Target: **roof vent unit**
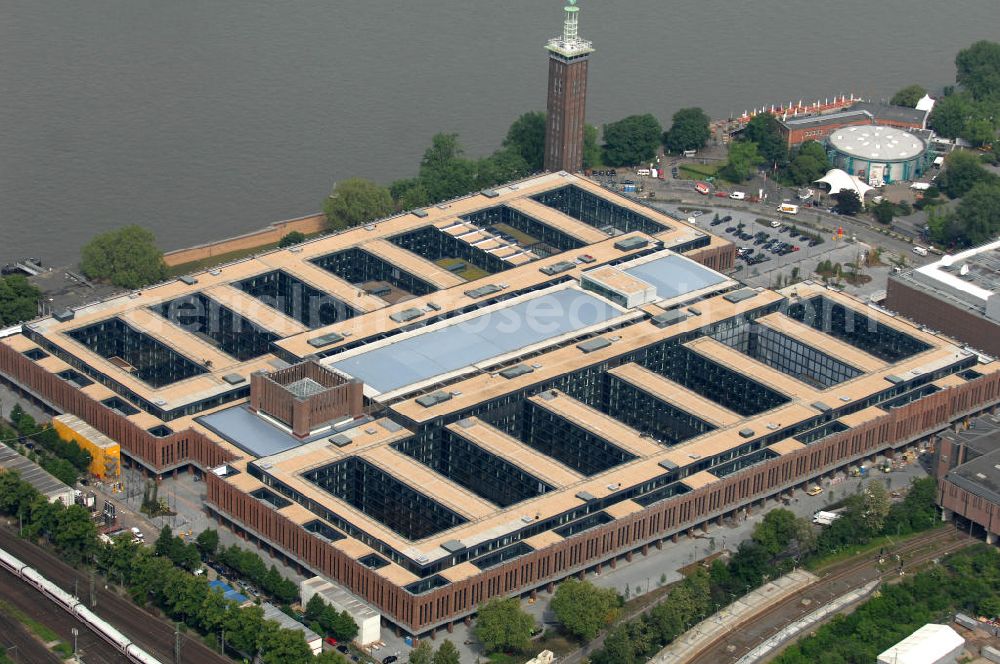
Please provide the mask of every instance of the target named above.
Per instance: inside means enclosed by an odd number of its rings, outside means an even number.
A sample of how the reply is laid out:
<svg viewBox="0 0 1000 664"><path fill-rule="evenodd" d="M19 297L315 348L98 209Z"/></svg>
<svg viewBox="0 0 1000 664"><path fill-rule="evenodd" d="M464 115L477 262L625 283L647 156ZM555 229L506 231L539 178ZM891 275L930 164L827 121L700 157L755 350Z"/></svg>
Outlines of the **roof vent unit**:
<svg viewBox="0 0 1000 664"><path fill-rule="evenodd" d="M674 463L668 460L664 460L659 462L659 466L669 471L677 470L678 466Z"/></svg>
<svg viewBox="0 0 1000 664"><path fill-rule="evenodd" d="M373 427L369 427L365 429L365 433L369 435L375 435L377 432L377 428Z"/></svg>
<svg viewBox="0 0 1000 664"><path fill-rule="evenodd" d="M291 253L299 253L302 251L302 247L298 245L293 246L289 247L288 251Z"/></svg>
<svg viewBox="0 0 1000 664"><path fill-rule="evenodd" d="M344 434L338 434L328 438L328 441L334 445L339 448L343 447L351 443L352 439Z"/></svg>
<svg viewBox="0 0 1000 664"><path fill-rule="evenodd" d="M533 517L529 515L525 515L521 517L521 521L526 524L531 523L535 520Z"/></svg>
<svg viewBox="0 0 1000 664"><path fill-rule="evenodd" d="M430 394L421 396L416 399L416 403L426 408L434 406L452 399L452 394L441 390L439 390Z"/></svg>
<svg viewBox="0 0 1000 664"><path fill-rule="evenodd" d="M209 274L213 276L217 276L221 275L221 269L215 268L210 270L209 269Z"/></svg>
<svg viewBox="0 0 1000 664"><path fill-rule="evenodd" d="M424 312L420 309L412 307L390 315L390 319L398 323L405 323L420 317L424 315Z"/></svg>
<svg viewBox="0 0 1000 664"><path fill-rule="evenodd" d="M66 322L73 319L75 316L75 312L69 308L53 313L53 318L58 322Z"/></svg>
<svg viewBox="0 0 1000 664"><path fill-rule="evenodd" d="M390 432L394 433L399 431L403 429L402 425L392 420L383 420L381 423L383 428Z"/></svg>
<svg viewBox="0 0 1000 664"><path fill-rule="evenodd" d="M851 401L851 397L846 395L839 396L839 400L846 403Z"/></svg>
<svg viewBox="0 0 1000 664"><path fill-rule="evenodd" d="M189 275L183 275L179 277L179 281L187 285L193 285L198 283L197 279Z"/></svg>
<svg viewBox="0 0 1000 664"><path fill-rule="evenodd" d="M812 407L821 412L827 412L831 410L831 407L821 401L817 401L812 404L811 403Z"/></svg>
<svg viewBox="0 0 1000 664"><path fill-rule="evenodd" d="M723 299L734 304L739 303L757 296L757 292L748 288L744 288L729 293L723 296Z"/></svg>
<svg viewBox="0 0 1000 664"><path fill-rule="evenodd" d="M588 354L607 347L611 345L611 341L603 337L599 337L582 342L576 346L576 347L584 353Z"/></svg>
<svg viewBox="0 0 1000 664"><path fill-rule="evenodd" d="M607 489L612 492L617 491L621 488L621 483L613 483L607 485Z"/></svg>
<svg viewBox="0 0 1000 664"><path fill-rule="evenodd" d="M780 426L779 424L775 423L767 423L766 427L770 430L777 430Z"/></svg>
<svg viewBox="0 0 1000 664"><path fill-rule="evenodd" d="M542 400L549 401L557 397L558 393L554 390L546 390L539 395Z"/></svg>
<svg viewBox="0 0 1000 664"><path fill-rule="evenodd" d="M463 418L456 423L460 428L467 429L473 427L475 423L471 418Z"/></svg>
<svg viewBox="0 0 1000 664"><path fill-rule="evenodd" d="M573 269L577 265L573 262L569 261L561 261L550 265L539 268L539 271L549 276L553 276Z"/></svg>
<svg viewBox="0 0 1000 664"><path fill-rule="evenodd" d="M749 428L744 428L739 431L739 435L743 438L747 439L753 437L755 434L754 430Z"/></svg>
<svg viewBox="0 0 1000 664"><path fill-rule="evenodd" d="M230 373L223 376L222 379L227 383L231 385L236 385L245 382L246 380L244 377L237 373Z"/></svg>
<svg viewBox="0 0 1000 664"><path fill-rule="evenodd" d="M343 340L344 336L334 332L307 340L307 344L315 348L317 348L333 344Z"/></svg>
<svg viewBox="0 0 1000 664"><path fill-rule="evenodd" d="M585 502L590 502L596 500L595 496L590 493L586 491L581 491L575 494L577 498Z"/></svg>
<svg viewBox="0 0 1000 664"><path fill-rule="evenodd" d="M647 239L637 236L633 236L613 243L614 248L623 251L630 251L640 249L646 247L649 243Z"/></svg>
<svg viewBox="0 0 1000 664"><path fill-rule="evenodd" d="M651 323L658 328L664 328L678 323L690 317L690 315L679 310L675 309L673 310L669 310L655 316L651 319Z"/></svg>
<svg viewBox="0 0 1000 664"><path fill-rule="evenodd" d="M499 375L507 379L513 379L533 372L533 368L524 364L519 364L499 371Z"/></svg>
<svg viewBox="0 0 1000 664"><path fill-rule="evenodd" d="M893 384L899 384L904 382L904 379L896 375L893 374L885 376L885 379L889 382Z"/></svg>
<svg viewBox="0 0 1000 664"><path fill-rule="evenodd" d="M366 224L364 227L365 230L370 232L375 230L377 225L373 224Z"/></svg>
<svg viewBox="0 0 1000 664"><path fill-rule="evenodd" d="M417 209L412 211L413 215L419 218L424 218L428 217L428 212L424 209Z"/></svg>
<svg viewBox="0 0 1000 664"><path fill-rule="evenodd" d="M695 316L700 316L702 315L701 310L696 307L692 306L687 308L688 312Z"/></svg>
<svg viewBox="0 0 1000 664"><path fill-rule="evenodd" d="M478 288L464 291L465 295L471 298L476 299L500 292L502 289L500 285L490 284L489 285L485 285Z"/></svg>
<svg viewBox="0 0 1000 664"><path fill-rule="evenodd" d="M533 369L538 369L542 368L542 364L538 363L533 363L529 366Z"/></svg>
<svg viewBox="0 0 1000 664"><path fill-rule="evenodd" d="M492 199L499 197L499 192L493 189L485 189L480 192L484 197Z"/></svg>
<svg viewBox="0 0 1000 664"><path fill-rule="evenodd" d="M465 548L465 546L462 542L458 540L453 539L443 543L441 547L450 553L455 553Z"/></svg>
<svg viewBox="0 0 1000 664"><path fill-rule="evenodd" d="M433 302L427 302L426 305L429 310L434 311L439 311L443 308L441 306Z"/></svg>

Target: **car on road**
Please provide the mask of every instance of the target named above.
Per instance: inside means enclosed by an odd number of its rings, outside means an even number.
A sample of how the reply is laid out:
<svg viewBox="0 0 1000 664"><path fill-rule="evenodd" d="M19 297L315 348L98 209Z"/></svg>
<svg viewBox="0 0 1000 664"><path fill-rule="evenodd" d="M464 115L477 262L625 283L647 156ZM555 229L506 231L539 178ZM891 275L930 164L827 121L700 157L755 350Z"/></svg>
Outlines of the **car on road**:
<svg viewBox="0 0 1000 664"><path fill-rule="evenodd" d="M347 654L349 653L349 649L346 645L342 644L340 644L336 646L336 650L341 653L343 654Z"/></svg>
<svg viewBox="0 0 1000 664"><path fill-rule="evenodd" d="M724 222L720 219L716 219L711 222L710 221L710 226L716 226L721 224Z"/></svg>
<svg viewBox="0 0 1000 664"><path fill-rule="evenodd" d="M730 199L737 200L745 200L746 196L745 192L735 191L728 195Z"/></svg>
<svg viewBox="0 0 1000 664"><path fill-rule="evenodd" d="M704 214L704 211L700 210L694 210L690 212L690 216L694 217L698 217Z"/></svg>
<svg viewBox="0 0 1000 664"><path fill-rule="evenodd" d="M736 229L736 227L732 226L725 228L725 232L729 233L733 233Z"/></svg>
<svg viewBox="0 0 1000 664"><path fill-rule="evenodd" d="M383 664L392 664L392 663L397 661L398 657L394 655L389 655L381 660Z"/></svg>
<svg viewBox="0 0 1000 664"><path fill-rule="evenodd" d="M332 646L336 646L338 643L337 639L331 636L327 636L329 637L325 637L324 641L328 644Z"/></svg>
<svg viewBox="0 0 1000 664"><path fill-rule="evenodd" d="M812 486L814 487L809 488L806 493L810 496L815 496L820 494L824 491L821 487L817 486Z"/></svg>
<svg viewBox="0 0 1000 664"><path fill-rule="evenodd" d="M727 223L729 222L733 219L731 215L727 215L723 217L722 216L722 221Z"/></svg>

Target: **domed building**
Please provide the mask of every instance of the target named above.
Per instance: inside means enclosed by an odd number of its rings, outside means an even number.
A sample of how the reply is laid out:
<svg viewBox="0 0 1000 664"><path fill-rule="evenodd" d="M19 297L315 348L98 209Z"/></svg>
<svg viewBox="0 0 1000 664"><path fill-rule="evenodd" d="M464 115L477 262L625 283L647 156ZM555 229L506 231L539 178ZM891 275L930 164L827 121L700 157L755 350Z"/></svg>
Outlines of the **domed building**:
<svg viewBox="0 0 1000 664"><path fill-rule="evenodd" d="M876 187L898 181L913 180L922 173L926 166L927 145L922 139L909 132L886 126L851 126L836 130L829 138L829 145L834 166Z"/></svg>

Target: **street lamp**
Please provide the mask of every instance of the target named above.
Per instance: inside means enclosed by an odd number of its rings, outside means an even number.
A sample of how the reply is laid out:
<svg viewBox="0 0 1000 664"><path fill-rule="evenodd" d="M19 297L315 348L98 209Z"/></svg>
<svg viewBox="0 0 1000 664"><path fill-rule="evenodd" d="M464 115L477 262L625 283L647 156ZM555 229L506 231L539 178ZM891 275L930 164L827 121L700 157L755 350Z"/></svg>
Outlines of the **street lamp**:
<svg viewBox="0 0 1000 664"><path fill-rule="evenodd" d="M73 637L73 652L74 658L77 658L77 638L79 633L78 628L74 627L71 630L71 634Z"/></svg>

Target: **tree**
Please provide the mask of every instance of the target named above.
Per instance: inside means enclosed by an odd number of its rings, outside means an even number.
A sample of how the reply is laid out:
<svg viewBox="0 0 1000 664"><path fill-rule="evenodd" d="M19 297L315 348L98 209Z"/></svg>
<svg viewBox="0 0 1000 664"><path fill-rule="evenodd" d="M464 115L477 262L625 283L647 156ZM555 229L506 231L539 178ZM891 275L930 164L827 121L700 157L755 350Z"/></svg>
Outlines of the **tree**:
<svg viewBox="0 0 1000 664"><path fill-rule="evenodd" d="M759 153L766 163L782 166L787 162L788 154L787 144L782 136L779 123L775 117L768 113L761 113L752 118L742 133L740 140L756 143Z"/></svg>
<svg viewBox="0 0 1000 664"><path fill-rule="evenodd" d="M977 245L996 237L1000 230L1000 181L979 182L963 197L954 214L960 229L961 238L965 245Z"/></svg>
<svg viewBox="0 0 1000 664"><path fill-rule="evenodd" d="M429 642L425 640L421 640L415 648L409 653L409 664L434 664L434 652L432 647Z"/></svg>
<svg viewBox="0 0 1000 664"><path fill-rule="evenodd" d="M83 247L80 267L85 276L91 279L110 283L123 288L137 288L166 279L167 271L162 252L156 247L154 235L148 230L136 225L130 225L117 230L98 235Z"/></svg>
<svg viewBox="0 0 1000 664"><path fill-rule="evenodd" d="M754 529L751 536L752 540L764 548L772 557L785 550L796 535L796 517L791 511L783 509L774 509L767 513L764 518Z"/></svg>
<svg viewBox="0 0 1000 664"><path fill-rule="evenodd" d="M955 80L977 100L992 99L1000 97L1000 43L982 40L959 52L956 57L955 62L957 71Z"/></svg>
<svg viewBox="0 0 1000 664"><path fill-rule="evenodd" d="M825 174L831 167L824 147L816 141L806 141L799 147L798 151L786 168L786 172L790 181L795 184L801 186L811 184Z"/></svg>
<svg viewBox="0 0 1000 664"><path fill-rule="evenodd" d="M938 188L950 198L957 198L963 196L979 182L994 182L998 180L997 176L987 171L974 153L962 150L955 150L948 155L945 160L945 169L938 177Z"/></svg>
<svg viewBox="0 0 1000 664"><path fill-rule="evenodd" d="M496 152L489 156L478 161L476 165L476 174L475 187L481 189L523 178L532 172L527 163L517 151L509 148L505 148Z"/></svg>
<svg viewBox="0 0 1000 664"><path fill-rule="evenodd" d="M258 639L263 623L263 609L258 606L250 606L237 611L233 611L227 614L224 627L226 634L226 642L238 651L252 656L256 651Z"/></svg>
<svg viewBox="0 0 1000 664"><path fill-rule="evenodd" d="M200 533L196 538L195 543L200 554L207 559L215 556L219 545L219 533L214 529L208 528Z"/></svg>
<svg viewBox="0 0 1000 664"><path fill-rule="evenodd" d="M711 136L710 123L710 118L701 108L693 107L680 109L673 115L671 127L663 136L664 147L671 152L678 153L688 150L703 148Z"/></svg>
<svg viewBox="0 0 1000 664"><path fill-rule="evenodd" d="M519 602L515 597L507 599L495 597L479 607L478 616L474 630L477 637L488 653L501 651L508 652L512 651L519 652L527 647L535 624L533 618L521 609Z"/></svg>
<svg viewBox="0 0 1000 664"><path fill-rule="evenodd" d="M891 224L893 218L896 211L896 205L887 200L883 200L878 203L869 206L869 210L872 214L873 218L879 223L886 225Z"/></svg>
<svg viewBox="0 0 1000 664"><path fill-rule="evenodd" d="M433 137L431 146L426 150L420 165L419 175L420 181L428 196L430 204L464 195L475 188L475 165L463 157L463 151L456 134L439 133Z"/></svg>
<svg viewBox="0 0 1000 664"><path fill-rule="evenodd" d="M588 582L570 578L560 584L551 602L550 607L559 621L567 631L577 637L586 641L593 639L602 628L612 623L619 614L620 598L613 589L600 589Z"/></svg>
<svg viewBox="0 0 1000 664"><path fill-rule="evenodd" d="M862 204L857 192L850 190L842 190L832 196L836 200L836 204L834 208L837 213L844 215L853 216L862 210Z"/></svg>
<svg viewBox="0 0 1000 664"><path fill-rule="evenodd" d="M972 117L967 120L959 135L971 144L977 146L984 146L995 141L997 134L996 129L992 121L984 117Z"/></svg>
<svg viewBox="0 0 1000 664"><path fill-rule="evenodd" d="M589 169L595 167L600 163L601 155L601 150L598 144L598 131L596 127L589 124L585 124L584 129L583 154L583 169Z"/></svg>
<svg viewBox="0 0 1000 664"><path fill-rule="evenodd" d="M278 244L278 248L285 248L302 242L306 240L305 234L299 231L291 231L281 238Z"/></svg>
<svg viewBox="0 0 1000 664"><path fill-rule="evenodd" d="M9 325L34 318L38 313L38 302L41 296L41 291L34 286L22 275L11 275L0 278L0 325Z"/></svg>
<svg viewBox="0 0 1000 664"><path fill-rule="evenodd" d="M605 641L602 649L592 655L591 661L595 664L636 664L639 660L636 655L635 649L632 638L625 626L621 625L611 631Z"/></svg>
<svg viewBox="0 0 1000 664"><path fill-rule="evenodd" d="M258 646L263 664L307 664L313 661L312 652L305 640L301 631L280 627L279 623L271 620L264 622L258 641Z"/></svg>
<svg viewBox="0 0 1000 664"><path fill-rule="evenodd" d="M881 532L891 505L890 499L883 482L872 480L867 485L862 495L863 501L863 511L860 517L870 533L874 534Z"/></svg>
<svg viewBox="0 0 1000 664"><path fill-rule="evenodd" d="M919 100L927 94L926 89L916 83L903 88L896 92L890 100L890 104L894 105L903 106L914 108Z"/></svg>
<svg viewBox="0 0 1000 664"><path fill-rule="evenodd" d="M962 132L968 119L973 111L972 103L964 94L953 94L937 100L927 123L940 135L949 138L958 137Z"/></svg>
<svg viewBox="0 0 1000 664"><path fill-rule="evenodd" d="M452 641L446 639L439 647L438 651L433 655L433 664L460 664L460 654L457 648ZM414 662L411 656L410 663Z"/></svg>
<svg viewBox="0 0 1000 664"><path fill-rule="evenodd" d="M522 114L510 127L502 143L503 147L512 149L520 155L524 160L531 172L540 172L543 168L546 125L546 113L542 111L533 111Z"/></svg>
<svg viewBox="0 0 1000 664"><path fill-rule="evenodd" d="M749 179L756 171L756 167L763 162L762 158L755 143L746 141L737 141L730 144L727 164L720 171L720 175L733 182L743 182Z"/></svg>
<svg viewBox="0 0 1000 664"><path fill-rule="evenodd" d="M336 184L330 196L324 201L323 208L329 227L334 230L341 230L362 225L391 214L394 208L388 189L363 178L352 178Z"/></svg>
<svg viewBox="0 0 1000 664"><path fill-rule="evenodd" d="M88 510L81 505L72 505L56 512L56 522L54 526L52 540L66 562L73 564L90 561L96 552L98 540L96 527L90 517Z"/></svg>
<svg viewBox="0 0 1000 664"><path fill-rule="evenodd" d="M657 119L650 114L629 116L619 121L604 125L603 130L604 143L603 148L603 162L611 167L639 164L653 159L661 142L663 129Z"/></svg>

